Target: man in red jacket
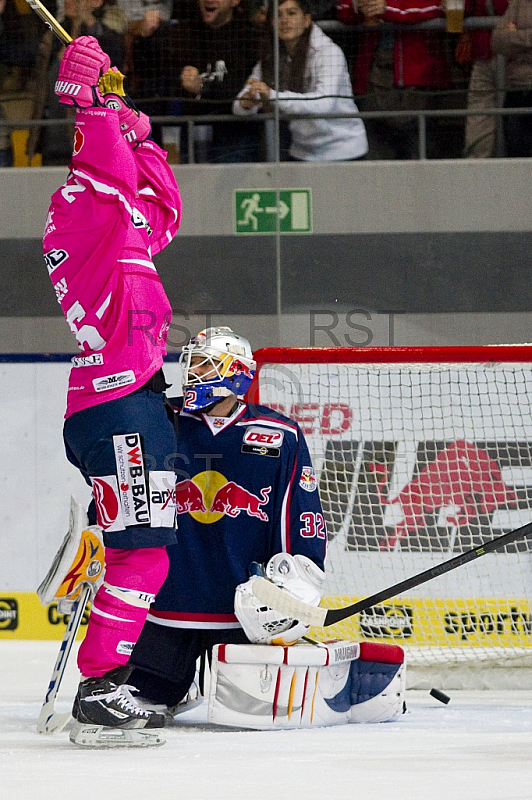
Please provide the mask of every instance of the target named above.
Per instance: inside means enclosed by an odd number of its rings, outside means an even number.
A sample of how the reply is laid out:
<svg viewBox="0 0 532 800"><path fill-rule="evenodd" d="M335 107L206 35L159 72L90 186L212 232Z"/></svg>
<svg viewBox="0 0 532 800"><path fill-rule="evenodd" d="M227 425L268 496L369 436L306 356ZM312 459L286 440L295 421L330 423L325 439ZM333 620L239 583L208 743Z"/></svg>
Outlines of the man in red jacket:
<svg viewBox="0 0 532 800"><path fill-rule="evenodd" d="M352 0L338 0L336 17L347 24L367 24L374 28L361 36L353 72L353 86L355 95L366 95L356 100L361 111L390 111L421 110L431 106L430 90L436 91L449 88L449 71L444 44L444 34L437 31L411 31L410 25L445 15L439 1L425 0L380 0L359 0L356 12ZM369 158L416 158L419 150L416 118L391 118L365 121L370 145ZM381 21L403 26L403 30L382 32L378 27Z"/></svg>

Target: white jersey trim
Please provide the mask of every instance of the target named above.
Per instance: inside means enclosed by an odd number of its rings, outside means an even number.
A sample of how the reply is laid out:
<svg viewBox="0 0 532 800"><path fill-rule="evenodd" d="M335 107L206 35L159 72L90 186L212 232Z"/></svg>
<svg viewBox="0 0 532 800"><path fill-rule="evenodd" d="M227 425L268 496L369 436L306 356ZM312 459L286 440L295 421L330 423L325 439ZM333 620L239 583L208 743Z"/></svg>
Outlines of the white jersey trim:
<svg viewBox="0 0 532 800"><path fill-rule="evenodd" d="M72 169L72 176L79 177L91 184L97 192L107 195L115 195L124 206L128 212L129 216L131 216L133 212L133 208L122 193L115 187L102 183L91 176L77 169Z"/></svg>
<svg viewBox="0 0 532 800"><path fill-rule="evenodd" d="M104 617L108 619L111 619L123 622L129 622L134 624L135 620L119 617L102 611L93 605L91 610L91 614L93 614Z"/></svg>
<svg viewBox="0 0 532 800"><path fill-rule="evenodd" d="M121 263L127 263L136 264L147 267L157 272L155 265L151 261L139 259L118 259L117 261Z"/></svg>
<svg viewBox="0 0 532 800"><path fill-rule="evenodd" d="M238 629L242 627L239 622L204 622L180 620L163 619L149 614L147 616L147 620L155 624L156 624L168 627L186 629L210 629L215 630L234 629Z"/></svg>

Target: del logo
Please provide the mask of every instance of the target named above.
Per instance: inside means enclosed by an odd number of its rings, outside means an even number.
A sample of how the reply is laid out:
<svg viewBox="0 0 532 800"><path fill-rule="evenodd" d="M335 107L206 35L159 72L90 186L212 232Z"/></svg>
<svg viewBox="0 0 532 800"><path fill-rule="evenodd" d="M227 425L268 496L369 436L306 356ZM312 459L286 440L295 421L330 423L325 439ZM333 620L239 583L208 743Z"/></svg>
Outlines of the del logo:
<svg viewBox="0 0 532 800"><path fill-rule="evenodd" d="M225 515L231 518L237 518L242 512L266 523L269 519L268 514L262 509L268 504L272 486L261 488L259 496L234 481L229 481L220 473L214 470L196 474L192 479L187 479L177 482L175 488L175 506L177 514L189 513L197 521L207 524L215 523Z"/></svg>
<svg viewBox="0 0 532 800"><path fill-rule="evenodd" d="M247 429L243 437L242 452L273 457L278 457L280 453L280 449L284 438L284 433L275 429L266 428L259 426L252 426Z"/></svg>
<svg viewBox="0 0 532 800"><path fill-rule="evenodd" d="M74 135L73 152L73 156L78 155L81 150L83 146L84 142L84 135L80 129L76 126Z"/></svg>
<svg viewBox="0 0 532 800"><path fill-rule="evenodd" d="M18 604L16 599L12 598L0 598L0 630L15 630L18 626Z"/></svg>
<svg viewBox="0 0 532 800"><path fill-rule="evenodd" d="M410 638L413 634L413 609L405 606L393 605L395 606L376 606L371 608L360 614L360 630L362 634L369 636L376 636L382 638Z"/></svg>
<svg viewBox="0 0 532 800"><path fill-rule="evenodd" d="M303 467L301 476L300 481L300 487L304 490L308 492L314 492L317 488L317 480L314 471L313 467Z"/></svg>

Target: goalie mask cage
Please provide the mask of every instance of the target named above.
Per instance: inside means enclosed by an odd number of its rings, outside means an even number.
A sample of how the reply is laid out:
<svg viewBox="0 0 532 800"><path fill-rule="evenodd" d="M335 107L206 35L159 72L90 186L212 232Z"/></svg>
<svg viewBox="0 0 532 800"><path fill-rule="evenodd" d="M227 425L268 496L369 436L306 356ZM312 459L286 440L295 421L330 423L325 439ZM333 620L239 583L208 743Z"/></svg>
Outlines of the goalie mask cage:
<svg viewBox="0 0 532 800"><path fill-rule="evenodd" d="M264 348L255 353L258 367L250 398L298 421L311 451L315 476L308 472L301 478L309 491L319 487L328 534L328 549L323 606L331 608L346 606L532 520L532 345L499 345L478 347L384 348ZM312 630L315 639L350 638L402 644L409 664L409 687L425 688L438 684L449 688L518 687L532 666L532 537L528 537L327 629ZM320 535L319 524L308 535Z"/></svg>

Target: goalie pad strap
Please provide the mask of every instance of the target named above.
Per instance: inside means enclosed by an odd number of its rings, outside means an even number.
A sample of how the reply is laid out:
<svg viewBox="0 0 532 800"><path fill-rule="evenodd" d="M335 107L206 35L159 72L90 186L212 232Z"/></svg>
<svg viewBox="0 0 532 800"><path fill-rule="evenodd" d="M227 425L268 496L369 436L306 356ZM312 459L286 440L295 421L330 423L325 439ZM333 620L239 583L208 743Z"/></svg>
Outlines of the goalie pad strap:
<svg viewBox="0 0 532 800"><path fill-rule="evenodd" d="M378 647L390 647L394 653L382 653L384 661L360 659L360 644L342 641L318 646L298 645L284 648L253 645L217 645L213 650L209 704L209 721L217 724L255 729L288 728L302 728L343 724L351 722L377 722L389 720L402 713L405 687L405 665L401 647L383 645ZM367 649L366 656L372 651Z"/></svg>

